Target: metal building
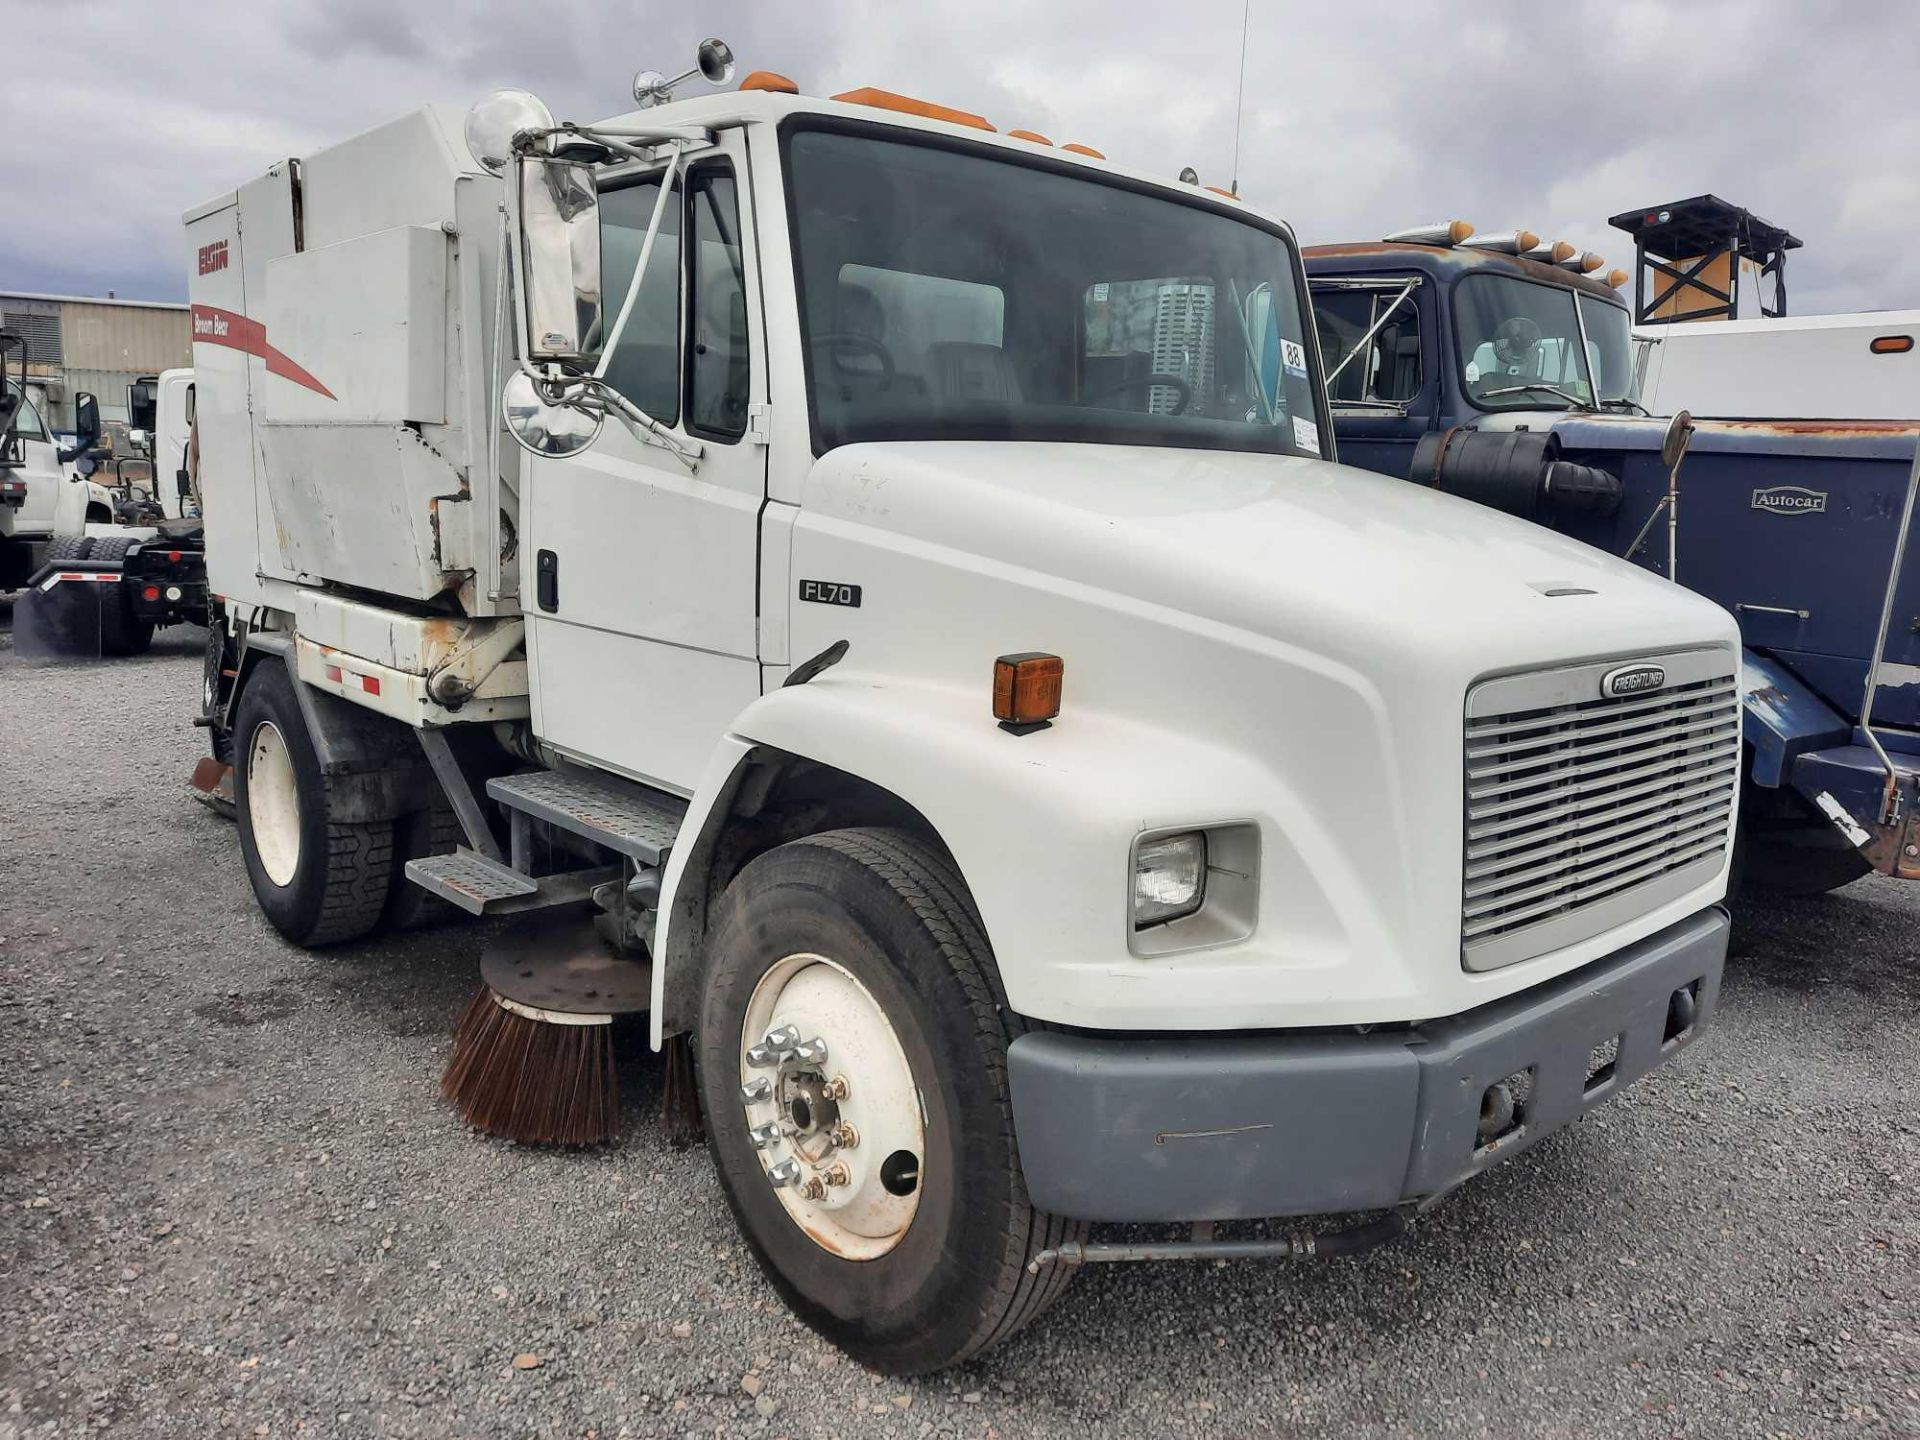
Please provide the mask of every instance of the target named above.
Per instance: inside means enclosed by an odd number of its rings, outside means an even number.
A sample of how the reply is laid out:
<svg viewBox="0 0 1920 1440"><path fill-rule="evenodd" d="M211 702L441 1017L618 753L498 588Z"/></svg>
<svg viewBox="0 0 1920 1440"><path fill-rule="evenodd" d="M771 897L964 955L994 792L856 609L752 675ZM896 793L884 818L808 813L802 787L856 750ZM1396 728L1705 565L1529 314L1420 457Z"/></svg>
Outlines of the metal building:
<svg viewBox="0 0 1920 1440"><path fill-rule="evenodd" d="M21 335L26 339L29 387L44 404L48 424L57 431L73 428L73 398L83 390L96 395L103 421L126 421L127 384L140 376L191 364L190 319L186 304L0 291L0 328Z"/></svg>

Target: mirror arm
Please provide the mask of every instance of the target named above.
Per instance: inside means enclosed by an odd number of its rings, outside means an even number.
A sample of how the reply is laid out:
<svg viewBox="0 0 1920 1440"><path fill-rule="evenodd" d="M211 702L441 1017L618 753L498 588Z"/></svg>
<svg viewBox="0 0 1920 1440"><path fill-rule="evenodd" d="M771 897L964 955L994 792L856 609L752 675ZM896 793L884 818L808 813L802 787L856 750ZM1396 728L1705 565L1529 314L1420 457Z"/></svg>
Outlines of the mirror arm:
<svg viewBox="0 0 1920 1440"><path fill-rule="evenodd" d="M713 143L715 132L707 127L688 125L628 126L589 126L571 127L571 132L587 138L609 143L613 140L638 140L657 144L669 142Z"/></svg>
<svg viewBox="0 0 1920 1440"><path fill-rule="evenodd" d="M596 379L591 385L592 398L604 408L613 412L653 443L657 443L675 455L687 468L690 473L696 473L704 451L700 444L684 440L610 386Z"/></svg>

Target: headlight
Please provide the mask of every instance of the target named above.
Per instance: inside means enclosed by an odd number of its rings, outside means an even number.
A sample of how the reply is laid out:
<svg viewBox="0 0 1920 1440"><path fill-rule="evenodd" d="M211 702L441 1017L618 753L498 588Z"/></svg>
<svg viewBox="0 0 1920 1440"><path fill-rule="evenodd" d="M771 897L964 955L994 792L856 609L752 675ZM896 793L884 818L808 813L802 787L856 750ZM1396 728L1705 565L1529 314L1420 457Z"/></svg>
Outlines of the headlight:
<svg viewBox="0 0 1920 1440"><path fill-rule="evenodd" d="M1198 831L1145 840L1136 846L1134 863L1133 916L1136 931L1197 912L1204 900L1207 868L1207 837Z"/></svg>

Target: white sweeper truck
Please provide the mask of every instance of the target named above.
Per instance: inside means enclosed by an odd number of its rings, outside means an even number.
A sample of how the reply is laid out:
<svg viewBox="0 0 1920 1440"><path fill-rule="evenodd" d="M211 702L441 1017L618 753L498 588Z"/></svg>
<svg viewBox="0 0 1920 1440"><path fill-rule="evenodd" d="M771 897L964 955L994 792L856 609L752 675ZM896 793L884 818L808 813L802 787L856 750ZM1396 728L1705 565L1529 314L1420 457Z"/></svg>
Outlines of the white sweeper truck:
<svg viewBox="0 0 1920 1440"><path fill-rule="evenodd" d="M1459 1184L1584 1115L1691 1044L1715 1012L1738 770L1737 629L1715 605L1611 557L1481 506L1337 464L1300 257L1289 227L1229 197L880 88L817 98L764 71L727 90L673 98L688 74L636 81L637 110L600 124L558 123L532 95L500 91L465 116L427 108L271 170L186 215L206 560L219 618L204 721L231 762L244 866L265 915L296 944L348 941L434 908L500 916L443 1085L475 1126L523 1141L592 1142L614 1130L612 1022L644 1012L680 1100L694 1096L729 1204L772 1283L804 1319L866 1363L904 1373L955 1363L1018 1330L1087 1262L1347 1254L1391 1236ZM730 82L727 48L707 42L700 71ZM1102 1241L1101 1222L1161 1226Z"/></svg>

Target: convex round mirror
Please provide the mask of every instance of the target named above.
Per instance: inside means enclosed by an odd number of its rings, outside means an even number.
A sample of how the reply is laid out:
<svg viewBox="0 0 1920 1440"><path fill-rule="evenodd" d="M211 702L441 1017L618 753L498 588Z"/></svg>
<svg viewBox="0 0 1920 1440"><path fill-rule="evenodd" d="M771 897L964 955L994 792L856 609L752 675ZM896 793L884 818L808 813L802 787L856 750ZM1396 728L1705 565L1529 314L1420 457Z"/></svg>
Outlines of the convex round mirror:
<svg viewBox="0 0 1920 1440"><path fill-rule="evenodd" d="M573 455L590 447L596 440L603 424L603 415L570 406L552 404L543 397L533 379L523 371L515 371L504 384L502 398L502 418L513 437L526 451L541 457L558 458Z"/></svg>
<svg viewBox="0 0 1920 1440"><path fill-rule="evenodd" d="M1694 423L1689 411L1682 409L1671 418L1664 434L1661 450L1663 465L1670 470L1679 464L1690 443L1694 429Z"/></svg>
<svg viewBox="0 0 1920 1440"><path fill-rule="evenodd" d="M503 89L495 91L473 106L466 119L465 137L473 159L491 174L503 174L511 160L513 138L522 131L551 129L555 125L552 113L543 102L529 92L516 89Z"/></svg>

